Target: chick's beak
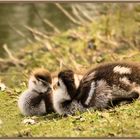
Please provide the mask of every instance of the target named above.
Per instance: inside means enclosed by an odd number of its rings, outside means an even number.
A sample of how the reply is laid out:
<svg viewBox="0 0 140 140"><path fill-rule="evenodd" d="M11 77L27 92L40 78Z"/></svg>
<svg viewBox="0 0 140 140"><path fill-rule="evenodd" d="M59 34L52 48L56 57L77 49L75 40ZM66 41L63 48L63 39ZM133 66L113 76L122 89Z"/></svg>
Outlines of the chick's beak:
<svg viewBox="0 0 140 140"><path fill-rule="evenodd" d="M49 85L48 90L48 92L52 91L52 89Z"/></svg>
<svg viewBox="0 0 140 140"><path fill-rule="evenodd" d="M58 87L57 83L56 82L53 86L53 88L55 91Z"/></svg>
<svg viewBox="0 0 140 140"><path fill-rule="evenodd" d="M47 93L48 93L52 92L53 88L52 90L52 85L48 84L47 87Z"/></svg>

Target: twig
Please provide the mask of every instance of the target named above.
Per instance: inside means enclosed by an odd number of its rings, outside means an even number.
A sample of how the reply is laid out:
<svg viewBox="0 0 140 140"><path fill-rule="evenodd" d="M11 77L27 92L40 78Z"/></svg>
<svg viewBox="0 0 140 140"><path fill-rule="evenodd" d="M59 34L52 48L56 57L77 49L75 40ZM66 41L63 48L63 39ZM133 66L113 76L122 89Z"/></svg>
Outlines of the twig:
<svg viewBox="0 0 140 140"><path fill-rule="evenodd" d="M32 40L28 39L30 38L27 38L25 34L24 35L22 31L21 33L21 31L16 29L14 26L10 25L9 25L16 33L22 37L28 41L26 42L32 43Z"/></svg>
<svg viewBox="0 0 140 140"><path fill-rule="evenodd" d="M60 33L59 29L50 21L47 19L43 19L40 14L38 10L35 5L32 5L34 9L34 10L42 22L46 24L52 28L56 33Z"/></svg>
<svg viewBox="0 0 140 140"><path fill-rule="evenodd" d="M79 9L78 11L75 5L70 6L72 7L73 13L80 21L81 22L84 24L88 23L87 20L83 19L80 15Z"/></svg>
<svg viewBox="0 0 140 140"><path fill-rule="evenodd" d="M124 38L122 38L121 41L124 41L122 42L126 43L134 49L138 49L133 45L135 44L131 43L132 42Z"/></svg>
<svg viewBox="0 0 140 140"><path fill-rule="evenodd" d="M60 30L51 22L47 19L44 19L43 21L52 28L53 28L56 33L60 33Z"/></svg>
<svg viewBox="0 0 140 140"><path fill-rule="evenodd" d="M53 47L52 46L50 42L48 41L42 41L43 45L45 45L45 46L49 52L50 51L51 51Z"/></svg>
<svg viewBox="0 0 140 140"><path fill-rule="evenodd" d="M79 25L83 25L82 24L72 17L73 16L69 14L59 3L55 3L55 4L65 15L66 16L74 23Z"/></svg>
<svg viewBox="0 0 140 140"><path fill-rule="evenodd" d="M22 66L26 64L20 60L19 60L13 56L9 49L8 48L8 47L5 43L3 46L4 49L7 53L10 59L11 60L6 60L3 61L2 57L1 60L0 58L1 62L4 62L5 61L5 63L13 64L17 66L22 65Z"/></svg>
<svg viewBox="0 0 140 140"><path fill-rule="evenodd" d="M36 29L34 29L26 25L24 25L25 28L34 34L41 36L44 38L48 39L49 37L41 32L40 32Z"/></svg>
<svg viewBox="0 0 140 140"><path fill-rule="evenodd" d="M19 61L14 57L13 57L12 53L11 53L6 44L4 44L3 47L5 51L6 51L9 56L10 59L16 62L17 61Z"/></svg>
<svg viewBox="0 0 140 140"><path fill-rule="evenodd" d="M8 69L9 66L15 66L15 62L14 64L13 61L0 58L0 70L2 71L6 71L4 70Z"/></svg>
<svg viewBox="0 0 140 140"><path fill-rule="evenodd" d="M14 66L13 62L12 61L1 58L0 59L0 64L4 64L13 65Z"/></svg>
<svg viewBox="0 0 140 140"><path fill-rule="evenodd" d="M96 37L101 41L105 43L106 44L110 44L117 47L119 46L118 43L115 42L110 40L107 40L102 37L100 37L102 36L98 33Z"/></svg>
<svg viewBox="0 0 140 140"><path fill-rule="evenodd" d="M121 60L125 60L123 59L131 58L140 53L137 52L134 52L130 54L126 56L127 55L125 55L121 57L118 58Z"/></svg>
<svg viewBox="0 0 140 140"><path fill-rule="evenodd" d="M83 14L85 18L91 22L93 21L93 17L92 19L90 15L89 17L89 15L83 8L78 6L79 5L76 5L77 9Z"/></svg>

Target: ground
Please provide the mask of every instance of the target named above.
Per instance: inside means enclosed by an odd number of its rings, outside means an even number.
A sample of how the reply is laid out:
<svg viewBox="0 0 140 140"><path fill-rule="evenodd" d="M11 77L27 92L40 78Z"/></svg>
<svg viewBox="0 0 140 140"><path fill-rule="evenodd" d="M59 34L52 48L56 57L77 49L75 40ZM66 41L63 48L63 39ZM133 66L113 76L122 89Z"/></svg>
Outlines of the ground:
<svg viewBox="0 0 140 140"><path fill-rule="evenodd" d="M18 64L15 66L5 67L1 68L1 82L5 84L7 88L0 92L0 136L4 137L140 137L140 101L136 101L131 104L121 106L108 110L101 111L89 110L83 113L77 112L75 116L62 117L55 113L49 114L45 116L40 116L26 117L20 114L20 112L17 106L17 101L18 97L27 87L28 76L31 70L36 67L44 67L53 73L65 68L71 68L78 72L84 71L104 62L127 61L133 61L140 62L140 42L139 33L140 19L137 15L139 11L138 7L131 12L131 16L126 12L122 12L121 15L117 13L113 13L109 15L104 15L94 21L74 29L71 29L66 32L54 35L48 38L34 33L39 39L34 43L28 45L16 52L12 52L16 58L25 64L21 66ZM26 119L30 119L35 120L35 124L25 124L22 122Z"/></svg>

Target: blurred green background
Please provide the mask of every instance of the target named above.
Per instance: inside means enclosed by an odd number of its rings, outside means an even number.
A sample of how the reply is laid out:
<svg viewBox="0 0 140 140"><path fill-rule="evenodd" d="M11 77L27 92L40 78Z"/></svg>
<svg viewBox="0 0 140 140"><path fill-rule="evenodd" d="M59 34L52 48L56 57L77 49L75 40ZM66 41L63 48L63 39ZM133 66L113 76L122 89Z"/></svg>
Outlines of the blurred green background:
<svg viewBox="0 0 140 140"><path fill-rule="evenodd" d="M0 4L0 55L4 55L2 50L2 45L6 43L9 47L15 50L25 46L28 42L29 44L28 39L32 40L33 38L32 34L23 26L27 25L31 27L39 30L39 31L47 34L51 34L54 30L43 21L46 19L53 23L60 31L65 31L69 29L73 28L77 25L70 20L59 8L55 3L16 3L12 4L8 3L10 4ZM81 21L85 20L89 21L88 17L89 18L95 20L101 16L110 14L118 12L118 14L122 12L128 12L132 10L133 8L138 7L138 3L61 3L61 6L69 13L77 19Z"/></svg>

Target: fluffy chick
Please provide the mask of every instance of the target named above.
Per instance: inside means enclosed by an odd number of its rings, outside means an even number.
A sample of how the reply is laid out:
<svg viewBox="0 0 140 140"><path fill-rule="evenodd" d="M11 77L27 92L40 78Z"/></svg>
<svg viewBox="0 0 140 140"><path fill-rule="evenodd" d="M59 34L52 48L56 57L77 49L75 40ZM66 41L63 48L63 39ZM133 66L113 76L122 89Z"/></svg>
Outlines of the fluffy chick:
<svg viewBox="0 0 140 140"><path fill-rule="evenodd" d="M65 115L72 114L77 110L80 109L81 111L82 107L78 102L77 104L77 102L72 99L74 99L76 95L76 91L77 89L76 84L78 84L77 79L75 83L75 81L76 77L73 71L71 70L65 70L61 71L58 75L58 78L57 87L53 94L53 104L55 111L61 115Z"/></svg>
<svg viewBox="0 0 140 140"><path fill-rule="evenodd" d="M52 80L51 75L48 71L48 70L41 68L37 68L39 69L35 69L31 74L30 79L29 77L28 89L19 96L18 105L19 108L22 114L27 116L38 115L42 115L53 111L52 102L52 86L51 88Z"/></svg>

